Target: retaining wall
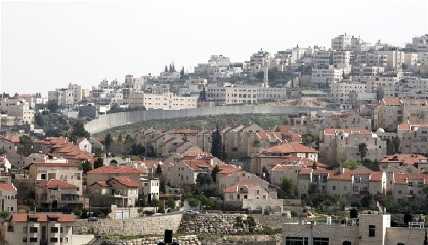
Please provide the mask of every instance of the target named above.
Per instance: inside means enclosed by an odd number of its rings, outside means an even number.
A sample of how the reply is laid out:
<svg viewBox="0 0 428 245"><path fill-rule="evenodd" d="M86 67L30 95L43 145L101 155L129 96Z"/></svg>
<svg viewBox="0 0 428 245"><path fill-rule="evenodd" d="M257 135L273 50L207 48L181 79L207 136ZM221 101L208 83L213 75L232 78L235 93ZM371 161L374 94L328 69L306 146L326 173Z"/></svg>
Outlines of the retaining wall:
<svg viewBox="0 0 428 245"><path fill-rule="evenodd" d="M105 219L101 219L97 221L93 221L81 220L77 221L73 227L73 232L77 234L84 234L109 235L123 235L127 236L146 235L163 235L165 229L170 229L176 232L180 225L182 217L182 213L178 213L174 214L169 214L158 216L153 216L123 220Z"/></svg>

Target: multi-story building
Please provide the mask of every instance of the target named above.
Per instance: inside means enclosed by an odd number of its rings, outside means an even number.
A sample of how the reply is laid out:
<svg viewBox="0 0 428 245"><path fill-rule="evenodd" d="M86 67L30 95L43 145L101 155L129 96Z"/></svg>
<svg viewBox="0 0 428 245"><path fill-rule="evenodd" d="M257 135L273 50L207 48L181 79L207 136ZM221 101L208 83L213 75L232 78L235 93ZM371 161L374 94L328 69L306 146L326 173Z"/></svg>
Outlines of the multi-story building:
<svg viewBox="0 0 428 245"><path fill-rule="evenodd" d="M76 244L77 245L88 243L94 236L88 236L89 239L84 240L78 239L73 239L73 225L76 220L75 216L71 214L53 213L39 213L14 213L3 223L2 232L4 241L8 244L18 245L35 244L58 245Z"/></svg>
<svg viewBox="0 0 428 245"><path fill-rule="evenodd" d="M67 162L64 158L60 161L55 160L51 161L50 160L33 162L28 166L29 172L29 178L35 183L36 201L37 203L44 207L57 208L64 208L81 207L83 204L83 197L82 199L83 188L82 171L79 163L73 163Z"/></svg>
<svg viewBox="0 0 428 245"><path fill-rule="evenodd" d="M17 210L17 197L16 199L17 192L17 188L11 183L0 183L0 211L3 212L16 212Z"/></svg>
<svg viewBox="0 0 428 245"><path fill-rule="evenodd" d="M428 52L428 34L423 35L418 37L413 37L412 39L412 43L407 45L407 47L411 48L417 51Z"/></svg>
<svg viewBox="0 0 428 245"><path fill-rule="evenodd" d="M0 111L5 112L8 116L16 118L15 119L15 124L19 125L28 124L30 125L34 123L34 114L35 114L34 110L30 107L30 103L25 100L13 97L11 98L7 97L0 99Z"/></svg>
<svg viewBox="0 0 428 245"><path fill-rule="evenodd" d="M406 227L391 227L391 215L377 212L378 211L369 211L364 213L360 213L357 219L352 220L348 222L332 222L330 218L326 223L319 223L315 224L311 222L293 223L286 223L283 227L283 239L282 244L291 245L319 244L328 245L364 245L368 244L397 245L413 245L422 244L426 238L423 224L419 222L410 224Z"/></svg>
<svg viewBox="0 0 428 245"><path fill-rule="evenodd" d="M123 166L104 166L92 170L87 173L87 186L91 185L96 182L101 181L106 181L112 178L113 177L120 177L125 176L130 178L136 181L139 181L140 177L144 176L145 172L141 169L138 169L133 167Z"/></svg>
<svg viewBox="0 0 428 245"><path fill-rule="evenodd" d="M341 163L347 160L359 160L363 159L380 160L386 155L386 141L379 138L377 134L371 132L366 129L324 129L320 136L320 154L321 162L325 162L330 164ZM365 155L360 155L362 154L362 144L364 144L364 148Z"/></svg>
<svg viewBox="0 0 428 245"><path fill-rule="evenodd" d="M330 92L332 96L332 100L336 103L343 104L352 104L354 99L356 101L358 100L358 96L366 92L366 84L362 83L354 82L340 82L338 83L333 83L330 87Z"/></svg>
<svg viewBox="0 0 428 245"><path fill-rule="evenodd" d="M285 143L267 148L263 150L252 159L252 166L251 171L256 174L263 175L270 171L276 164L289 157L292 156L311 159L313 161L318 162L318 151L310 147L308 147L296 142L292 142L290 143Z"/></svg>
<svg viewBox="0 0 428 245"><path fill-rule="evenodd" d="M332 67L331 67L327 69L322 69L314 68L312 69L311 82L321 88L327 88L331 86L333 84L339 82L343 80L343 69L336 69Z"/></svg>
<svg viewBox="0 0 428 245"><path fill-rule="evenodd" d="M176 110L196 108L197 104L198 97L183 97L177 96L169 91L168 93L160 94L146 93L143 95L144 99L144 107L147 109L153 109L172 110Z"/></svg>
<svg viewBox="0 0 428 245"><path fill-rule="evenodd" d="M264 72L266 67L268 67L270 66L271 58L269 52L261 50L251 56L250 58L249 67L249 71L252 73Z"/></svg>
<svg viewBox="0 0 428 245"><path fill-rule="evenodd" d="M426 123L420 124L416 124L408 122L404 123L398 125L397 133L400 143L399 148L401 153L406 153L410 154L414 153L421 154L428 154L428 149L427 145L428 139L428 124Z"/></svg>
<svg viewBox="0 0 428 245"><path fill-rule="evenodd" d="M100 180L88 185L88 191L91 199L96 199L100 195L110 197L111 201L110 205L113 204L120 207L133 207L137 206L137 204L139 193L139 180L126 176L116 176L104 181L105 180ZM97 202L100 200L93 200L94 205L101 205Z"/></svg>
<svg viewBox="0 0 428 245"><path fill-rule="evenodd" d="M81 86L77 84L71 84L71 82L67 88L61 88L57 89L54 91L49 91L48 94L48 101L52 101L52 103L57 103L58 106L63 107L70 106L78 103L82 100L83 96L83 91Z"/></svg>
<svg viewBox="0 0 428 245"><path fill-rule="evenodd" d="M402 102L399 98L389 97L387 98L383 98L379 105L375 108L374 113L374 129L382 128L383 129L390 132L396 131L398 126L402 121L403 117Z"/></svg>
<svg viewBox="0 0 428 245"><path fill-rule="evenodd" d="M332 52L327 50L319 50L315 51L312 57L312 62L313 68L318 69L328 69L332 63Z"/></svg>
<svg viewBox="0 0 428 245"><path fill-rule="evenodd" d="M216 86L207 86L207 97L208 101L212 101L218 104L255 104L263 102L276 101L283 100L287 98L286 88L274 88L254 86L226 86L222 87Z"/></svg>
<svg viewBox="0 0 428 245"><path fill-rule="evenodd" d="M332 63L334 67L344 69L345 73L349 73L351 71L350 67L351 61L351 51L335 51L333 52L332 53Z"/></svg>

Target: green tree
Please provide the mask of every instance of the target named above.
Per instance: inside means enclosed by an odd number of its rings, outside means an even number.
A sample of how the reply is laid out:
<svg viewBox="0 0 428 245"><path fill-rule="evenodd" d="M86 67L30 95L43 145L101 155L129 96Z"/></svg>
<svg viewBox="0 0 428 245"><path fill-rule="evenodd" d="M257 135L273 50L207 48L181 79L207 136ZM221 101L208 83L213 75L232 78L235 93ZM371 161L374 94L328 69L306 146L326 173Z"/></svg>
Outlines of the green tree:
<svg viewBox="0 0 428 245"><path fill-rule="evenodd" d="M83 122L79 121L75 121L77 122L73 123L71 130L70 137L73 142L76 142L78 138L89 138L90 136L89 132L84 128Z"/></svg>
<svg viewBox="0 0 428 245"><path fill-rule="evenodd" d="M162 168L160 164L157 164L156 169L156 173L155 171L156 175L156 176L160 177L162 174Z"/></svg>
<svg viewBox="0 0 428 245"><path fill-rule="evenodd" d="M140 155L144 155L145 151L145 148L140 144L138 144L134 143L133 145L132 143L129 153L130 155L134 155L138 156Z"/></svg>
<svg viewBox="0 0 428 245"><path fill-rule="evenodd" d="M98 168L103 166L103 159L100 157L96 158L96 159L94 163L94 168Z"/></svg>
<svg viewBox="0 0 428 245"><path fill-rule="evenodd" d="M285 177L284 177L281 182L281 191L283 192L284 196L284 197L291 198L295 197L296 191L296 187L292 182L292 181Z"/></svg>
<svg viewBox="0 0 428 245"><path fill-rule="evenodd" d="M223 150L222 137L219 128L218 129L218 125L214 131L213 130L212 137L212 143L211 154L215 157L220 158L218 159L223 159L224 155L223 154Z"/></svg>
<svg viewBox="0 0 428 245"><path fill-rule="evenodd" d="M351 169L351 170L356 169L359 165L360 167L360 162L353 160L346 160L346 161L342 163L342 167L344 168Z"/></svg>
<svg viewBox="0 0 428 245"><path fill-rule="evenodd" d="M58 106L58 102L55 100L50 100L49 102L48 100L47 106L48 110L53 113L56 113L57 112L59 107Z"/></svg>
<svg viewBox="0 0 428 245"><path fill-rule="evenodd" d="M121 133L120 132L117 139L117 143L121 144L122 142L123 144L123 138Z"/></svg>
<svg viewBox="0 0 428 245"><path fill-rule="evenodd" d="M82 172L86 174L88 171L92 170L92 165L87 161L85 161L80 164L80 169L84 171Z"/></svg>
<svg viewBox="0 0 428 245"><path fill-rule="evenodd" d="M367 155L368 151L367 144L365 143L360 143L358 146L359 156L360 154L361 163L364 160Z"/></svg>
<svg viewBox="0 0 428 245"><path fill-rule="evenodd" d="M211 173L211 177L214 183L215 182L216 182L217 173L221 172L220 171L220 169L218 165L216 165L213 169Z"/></svg>
<svg viewBox="0 0 428 245"><path fill-rule="evenodd" d="M110 151L110 148L112 144L112 137L110 133L108 133L107 135L106 133L104 140L104 144L106 151Z"/></svg>
<svg viewBox="0 0 428 245"><path fill-rule="evenodd" d="M23 135L19 137L20 141L20 142L17 148L17 153L24 156L29 156L33 151L34 145L32 140L30 136L26 135Z"/></svg>

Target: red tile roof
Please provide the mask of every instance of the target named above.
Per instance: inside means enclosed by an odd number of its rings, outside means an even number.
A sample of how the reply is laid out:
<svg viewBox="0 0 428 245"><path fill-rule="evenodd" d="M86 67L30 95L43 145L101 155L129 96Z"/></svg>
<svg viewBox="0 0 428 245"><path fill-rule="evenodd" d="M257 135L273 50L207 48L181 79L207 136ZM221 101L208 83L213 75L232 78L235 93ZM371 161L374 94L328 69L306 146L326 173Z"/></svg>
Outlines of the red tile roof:
<svg viewBox="0 0 428 245"><path fill-rule="evenodd" d="M26 222L30 219L36 219L38 223L39 222L46 222L49 220L53 219L60 223L65 222L72 222L76 221L76 217L75 216L71 214L55 213L51 212L53 213L13 213L10 219L10 221L15 222Z"/></svg>
<svg viewBox="0 0 428 245"><path fill-rule="evenodd" d="M130 177L125 176L121 176L119 177L115 177L108 181L115 181L120 184L126 187L131 188L137 188L139 187L139 183L135 180L130 178Z"/></svg>
<svg viewBox="0 0 428 245"><path fill-rule="evenodd" d="M10 135L2 136L0 136L0 139L2 139L11 143L16 144L20 143L20 138L19 136L14 134L12 135L8 134Z"/></svg>
<svg viewBox="0 0 428 245"><path fill-rule="evenodd" d="M135 168L126 166L104 166L92 170L87 173L90 174L144 174L144 171L140 169Z"/></svg>
<svg viewBox="0 0 428 245"><path fill-rule="evenodd" d="M392 155L389 155L384 157L380 162L380 163L385 164L394 163L398 163L406 165L415 165L422 162L427 163L428 159L428 158L422 155L416 154L396 154Z"/></svg>
<svg viewBox="0 0 428 245"><path fill-rule="evenodd" d="M386 97L388 98L383 98L382 102L384 105L391 106L400 106L402 103L401 99L396 97Z"/></svg>
<svg viewBox="0 0 428 245"><path fill-rule="evenodd" d="M61 180L52 179L48 181L42 181L38 183L38 186L42 188L53 189L78 189L78 187L74 185Z"/></svg>
<svg viewBox="0 0 428 245"><path fill-rule="evenodd" d="M17 190L15 186L13 184L9 183L0 183L0 190L3 191L12 192L16 192Z"/></svg>
<svg viewBox="0 0 428 245"><path fill-rule="evenodd" d="M308 147L296 142L291 142L293 143L286 143L274 146L269 148L262 151L262 153L269 153L267 154L274 153L280 153L284 154L289 153L316 153L318 152L314 149L310 147Z"/></svg>

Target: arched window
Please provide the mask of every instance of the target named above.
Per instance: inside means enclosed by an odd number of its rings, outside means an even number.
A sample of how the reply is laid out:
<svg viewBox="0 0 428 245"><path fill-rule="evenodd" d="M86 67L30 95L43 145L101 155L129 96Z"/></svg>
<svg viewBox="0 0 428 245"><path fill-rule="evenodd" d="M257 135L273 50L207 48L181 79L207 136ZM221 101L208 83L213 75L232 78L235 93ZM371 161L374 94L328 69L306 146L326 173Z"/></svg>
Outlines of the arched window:
<svg viewBox="0 0 428 245"><path fill-rule="evenodd" d="M351 241L343 241L342 245L352 245Z"/></svg>

